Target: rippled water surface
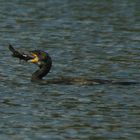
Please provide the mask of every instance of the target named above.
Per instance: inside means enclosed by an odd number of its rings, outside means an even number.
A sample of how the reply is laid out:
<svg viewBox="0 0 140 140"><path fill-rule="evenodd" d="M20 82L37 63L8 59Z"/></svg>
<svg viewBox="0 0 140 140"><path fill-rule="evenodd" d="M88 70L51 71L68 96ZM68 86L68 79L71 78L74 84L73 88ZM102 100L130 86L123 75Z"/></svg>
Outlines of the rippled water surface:
<svg viewBox="0 0 140 140"><path fill-rule="evenodd" d="M40 49L48 51L53 60L53 66L50 73L45 79L51 79L62 76L79 77L83 76L89 78L110 79L120 81L140 81L140 5L139 0L114 0L109 1L89 0L14 0L9 1L0 0L0 69L0 77L1 81L0 88L0 139L3 140L95 140L139 140L140 134L140 92L139 85L130 85L126 86L109 84L89 86L83 85L69 85L57 84L41 85L30 82L31 73L37 69L37 66L25 63L21 63L16 59L12 58L7 46L10 43L19 49L26 50Z"/></svg>

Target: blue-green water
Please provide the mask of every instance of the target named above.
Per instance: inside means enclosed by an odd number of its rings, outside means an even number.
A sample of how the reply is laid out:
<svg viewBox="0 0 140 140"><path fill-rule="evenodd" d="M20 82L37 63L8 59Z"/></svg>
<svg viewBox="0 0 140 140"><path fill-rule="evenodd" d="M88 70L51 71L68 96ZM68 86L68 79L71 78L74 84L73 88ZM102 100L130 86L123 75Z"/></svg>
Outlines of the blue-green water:
<svg viewBox="0 0 140 140"><path fill-rule="evenodd" d="M111 0L109 1L105 0L101 1L97 0L40 0L14 0L8 1L4 0L0 0L0 77L1 81L0 88L0 140L95 140L139 140L140 134L140 92L139 85L131 85L127 86L115 85L101 85L89 86L52 84L48 85L40 85L30 82L31 73L37 69L37 66L25 63L19 63L18 59L13 59L8 49L8 44L10 43L19 49L28 50L38 49L47 50L53 59L53 66L50 73L45 79L52 79L56 77L64 76L78 77L83 76L89 78L109 79L121 81L136 81L140 82L140 14L140 5L138 0Z"/></svg>

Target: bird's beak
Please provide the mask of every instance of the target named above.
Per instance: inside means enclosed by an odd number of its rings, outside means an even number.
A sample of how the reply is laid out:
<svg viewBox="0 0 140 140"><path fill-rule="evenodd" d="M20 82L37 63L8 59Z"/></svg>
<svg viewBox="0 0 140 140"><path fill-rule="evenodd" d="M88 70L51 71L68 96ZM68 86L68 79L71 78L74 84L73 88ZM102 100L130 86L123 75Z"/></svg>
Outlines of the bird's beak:
<svg viewBox="0 0 140 140"><path fill-rule="evenodd" d="M32 54L34 58L27 61L33 63L37 63L39 60L38 56L36 54L32 53Z"/></svg>

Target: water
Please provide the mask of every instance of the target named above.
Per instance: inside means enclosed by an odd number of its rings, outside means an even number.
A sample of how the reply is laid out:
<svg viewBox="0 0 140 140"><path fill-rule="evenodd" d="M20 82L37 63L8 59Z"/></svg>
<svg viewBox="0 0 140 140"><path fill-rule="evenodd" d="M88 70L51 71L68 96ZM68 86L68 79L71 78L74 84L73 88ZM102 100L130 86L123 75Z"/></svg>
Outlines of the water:
<svg viewBox="0 0 140 140"><path fill-rule="evenodd" d="M74 1L62 0L61 1L55 0L34 0L26 1L13 0L9 1L1 0L0 3L0 54L0 77L1 81L0 88L0 140L64 140L68 139L77 140L94 140L139 140L140 134L140 101L140 92L139 85L131 85L127 86L115 85L97 85L93 86L63 85L59 84L55 85L40 85L30 82L30 78L31 74L37 67L33 65L25 63L21 63L16 59L12 58L10 53L7 47L9 43L20 49L27 50L40 49L47 50L53 59L53 66L50 73L46 78L51 79L62 76L78 77L83 76L89 78L111 79L121 81L140 81L139 65L140 53L140 20L139 13L140 6L138 0L119 0L115 1L81 0Z"/></svg>

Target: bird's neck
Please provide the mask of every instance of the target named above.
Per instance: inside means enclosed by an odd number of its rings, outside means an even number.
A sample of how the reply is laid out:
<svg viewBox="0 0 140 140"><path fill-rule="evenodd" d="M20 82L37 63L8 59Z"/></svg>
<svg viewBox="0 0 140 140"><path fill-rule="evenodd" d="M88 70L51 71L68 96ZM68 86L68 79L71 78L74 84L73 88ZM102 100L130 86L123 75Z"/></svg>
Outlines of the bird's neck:
<svg viewBox="0 0 140 140"><path fill-rule="evenodd" d="M49 73L50 69L51 69L52 63L51 59L49 60L48 61L43 63L43 64L39 66L39 69L32 74L31 81L35 81L40 80Z"/></svg>

